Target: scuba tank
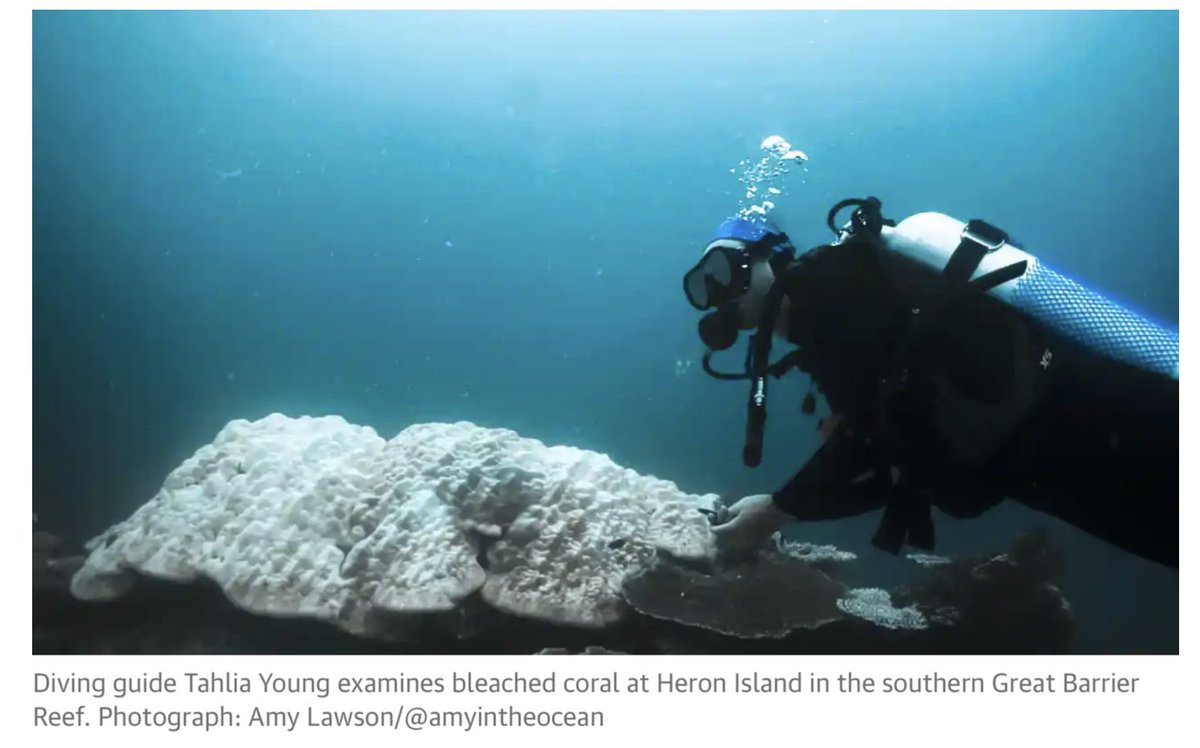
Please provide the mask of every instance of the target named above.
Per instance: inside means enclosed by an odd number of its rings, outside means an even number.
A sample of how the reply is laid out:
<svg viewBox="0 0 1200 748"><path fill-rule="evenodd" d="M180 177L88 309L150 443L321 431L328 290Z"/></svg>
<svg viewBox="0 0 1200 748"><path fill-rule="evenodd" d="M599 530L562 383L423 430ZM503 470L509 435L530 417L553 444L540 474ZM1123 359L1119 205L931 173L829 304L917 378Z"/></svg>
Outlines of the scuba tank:
<svg viewBox="0 0 1200 748"><path fill-rule="evenodd" d="M1007 303L1051 331L1086 348L1131 365L1178 379L1179 332L1164 328L1047 265L1030 252L1014 244L1005 233L981 221L964 222L938 212L924 212L908 217L893 226L881 225L878 238L887 249L928 268L932 272L955 276L969 282L1024 262L1023 273L1009 277L993 276L998 282L983 291L989 295Z"/></svg>
<svg viewBox="0 0 1200 748"><path fill-rule="evenodd" d="M1059 398L1082 399L1070 393L1107 391L1105 403L1147 397L1147 409L1157 413L1169 408L1170 392L1177 393L1179 361L1178 334L1056 270L998 228L981 220L962 221L938 212L920 212L897 223L883 218L877 198L842 201L829 212L828 223L841 244L856 238L879 246L895 268L892 279L913 305L895 363L881 383L879 411L886 441L911 464L888 504L873 543L894 554L906 543L930 550L934 542L927 489L945 474L952 454L966 465L983 465L1045 407L1057 407ZM1007 399L990 406L967 399L947 404L954 392L933 384L936 369L920 342L947 323L972 336L970 324L962 324L959 302L981 293L1006 306L1037 344L1029 349L1030 358L1013 369L1021 380ZM935 420L941 428L951 423L951 436L933 442L936 453L921 454L910 436L929 432ZM849 223L839 230L833 224L838 210L858 206ZM1119 405L1113 419L1128 425L1128 406ZM938 413L930 410L930 392L937 388ZM979 336L968 346L989 341Z"/></svg>

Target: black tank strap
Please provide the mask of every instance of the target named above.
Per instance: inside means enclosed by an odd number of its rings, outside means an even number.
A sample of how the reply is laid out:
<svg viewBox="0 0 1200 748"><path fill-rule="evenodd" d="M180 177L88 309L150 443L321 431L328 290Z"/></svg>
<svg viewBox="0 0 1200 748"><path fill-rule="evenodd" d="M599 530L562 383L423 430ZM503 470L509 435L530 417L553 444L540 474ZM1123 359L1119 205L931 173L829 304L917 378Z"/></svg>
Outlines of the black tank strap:
<svg viewBox="0 0 1200 748"><path fill-rule="evenodd" d="M1023 260L997 269L971 279L985 256L1003 246L1009 239L1006 233L982 221L972 220L964 227L961 240L942 272L949 285L948 296L932 310L913 310L901 345L898 364L882 395L887 403L881 417L890 422L885 412L906 401L911 407L921 400L918 365L914 367L913 352L919 348L918 343L955 304L971 294L984 293L1026 273L1028 262ZM906 544L931 551L936 541L929 497L918 474L913 474L914 466L906 466L893 489L872 542L878 548L897 555ZM920 420L921 413L908 416Z"/></svg>
<svg viewBox="0 0 1200 748"><path fill-rule="evenodd" d="M944 276L954 285L966 283L987 254L998 249L1008 242L1009 238L1005 232L981 220L973 219L964 227L959 244L951 256L943 270Z"/></svg>

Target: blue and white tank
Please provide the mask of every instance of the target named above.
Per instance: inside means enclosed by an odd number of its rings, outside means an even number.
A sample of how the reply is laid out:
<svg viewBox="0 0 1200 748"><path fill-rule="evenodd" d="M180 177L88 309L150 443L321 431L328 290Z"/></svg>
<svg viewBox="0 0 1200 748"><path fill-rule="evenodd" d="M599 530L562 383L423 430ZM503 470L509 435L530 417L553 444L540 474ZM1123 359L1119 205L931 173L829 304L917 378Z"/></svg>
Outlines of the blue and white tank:
<svg viewBox="0 0 1200 748"><path fill-rule="evenodd" d="M1028 263L1026 272L1017 278L990 289L989 294L1013 306L1056 333L1116 360L1178 379L1179 373L1179 331L1166 328L1132 311L1049 266L1029 252L1010 243L1005 244L986 254L972 278L1023 260ZM940 272L961 242L966 223L937 212L924 212L908 217L893 227L882 227L882 239L889 249Z"/></svg>

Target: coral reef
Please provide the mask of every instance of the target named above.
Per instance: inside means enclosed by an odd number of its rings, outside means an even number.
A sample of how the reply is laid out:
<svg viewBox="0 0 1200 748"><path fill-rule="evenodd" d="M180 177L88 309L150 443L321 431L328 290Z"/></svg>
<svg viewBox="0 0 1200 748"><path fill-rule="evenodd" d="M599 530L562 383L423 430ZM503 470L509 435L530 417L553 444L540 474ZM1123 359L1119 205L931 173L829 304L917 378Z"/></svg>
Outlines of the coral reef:
<svg viewBox="0 0 1200 748"><path fill-rule="evenodd" d="M289 418L277 414L255 421L235 421L168 475L156 497L87 544L86 560L44 533L34 535L35 651L266 652L905 652L1066 651L1069 609L1050 579L1062 564L1044 541L1021 540L1010 553L921 567L924 578L909 590L855 589L839 580L839 570L857 561L839 548L778 540L750 563L727 567L716 556L710 525L725 510L717 496L689 494L670 481L638 474L595 452L538 442L509 431L464 423L415 425L389 440L337 417Z"/></svg>
<svg viewBox="0 0 1200 748"><path fill-rule="evenodd" d="M449 611L475 592L498 610L557 623L604 626L617 622L623 609L619 592L624 578L660 553L696 560L712 555L708 521L696 508L713 505L715 498L687 495L670 482L639 475L596 453L563 446L549 447L506 430L486 429L465 423L416 425L385 441L370 428L352 425L337 417L291 419L275 414L255 422L235 421L171 473L155 498L88 545L91 553L71 588L80 599L109 600L125 594L135 573L171 581L208 579L218 584L234 604L250 613L324 619L354 634L373 635L390 615Z"/></svg>
<svg viewBox="0 0 1200 748"><path fill-rule="evenodd" d="M1069 649L1074 627L1071 608L1060 588L1064 567L1064 558L1051 544L1044 531L1036 530L1016 536L1007 552L962 559L947 559L933 567L933 572L918 586L903 594L904 602L925 610L928 617L948 627L972 631L982 641L1007 642L1010 648L1021 642L1021 649L1029 653L1051 653Z"/></svg>

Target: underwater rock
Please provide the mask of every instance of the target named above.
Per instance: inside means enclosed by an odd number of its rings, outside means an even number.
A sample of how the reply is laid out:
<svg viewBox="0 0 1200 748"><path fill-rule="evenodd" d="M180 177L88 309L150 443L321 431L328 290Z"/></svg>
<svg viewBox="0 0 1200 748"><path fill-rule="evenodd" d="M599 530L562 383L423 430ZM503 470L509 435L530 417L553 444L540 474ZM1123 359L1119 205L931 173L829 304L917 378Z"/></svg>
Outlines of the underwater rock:
<svg viewBox="0 0 1200 748"><path fill-rule="evenodd" d="M608 649L601 646L589 645L579 652L573 652L563 647L546 648L534 654L541 655L570 655L574 654L591 655L621 655L626 653Z"/></svg>
<svg viewBox="0 0 1200 748"><path fill-rule="evenodd" d="M907 602L918 607L931 619L969 633L977 641L988 641L1001 650L1017 649L1030 654L1068 651L1075 624L1071 607L1058 585L1065 569L1062 554L1052 547L1042 530L1017 535L1006 553L986 554L973 558L951 559L933 568L933 572L905 596Z"/></svg>
<svg viewBox="0 0 1200 748"><path fill-rule="evenodd" d="M1052 546L1045 530L1040 528L1019 535L1015 538L1007 555L1018 568L1024 570L1029 580L1056 585L1060 582L1065 572L1065 561L1062 553Z"/></svg>
<svg viewBox="0 0 1200 748"><path fill-rule="evenodd" d="M169 581L213 580L236 606L254 614L326 620L355 635L387 637L397 615L452 611L473 594L502 612L562 624L602 627L618 622L626 610L619 593L623 580L662 554L699 561L713 555L713 541L703 509L713 509L717 497L686 494L671 482L639 474L614 463L605 455L565 446L549 446L507 430L482 428L469 423L414 425L386 442L370 428L353 425L338 417L292 418L274 414L254 422L235 420L169 475L157 495L127 519L88 543L88 560L73 579L71 590L81 600L112 600L128 593L135 573Z"/></svg>
<svg viewBox="0 0 1200 748"><path fill-rule="evenodd" d="M84 556L73 549L69 549L63 539L56 535L43 531L35 531L32 540L32 582L34 590L47 589L65 591L69 589L72 577L84 564Z"/></svg>

